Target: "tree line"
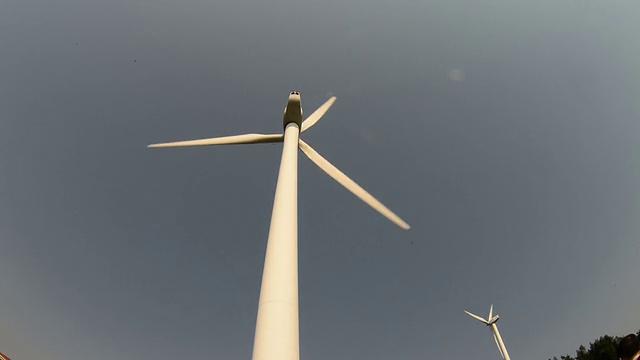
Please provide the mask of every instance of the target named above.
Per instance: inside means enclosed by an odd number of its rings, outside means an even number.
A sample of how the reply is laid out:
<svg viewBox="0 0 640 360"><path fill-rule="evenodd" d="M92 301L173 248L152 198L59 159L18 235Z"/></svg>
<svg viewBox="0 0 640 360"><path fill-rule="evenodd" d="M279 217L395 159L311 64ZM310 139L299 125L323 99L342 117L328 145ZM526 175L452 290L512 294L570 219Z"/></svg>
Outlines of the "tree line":
<svg viewBox="0 0 640 360"><path fill-rule="evenodd" d="M582 345L576 351L576 355L572 356L567 354L559 357L555 356L551 360L618 360L617 353L617 347L619 342L622 337L605 335L597 339L593 342L589 343L589 347ZM640 337L640 330L635 334Z"/></svg>

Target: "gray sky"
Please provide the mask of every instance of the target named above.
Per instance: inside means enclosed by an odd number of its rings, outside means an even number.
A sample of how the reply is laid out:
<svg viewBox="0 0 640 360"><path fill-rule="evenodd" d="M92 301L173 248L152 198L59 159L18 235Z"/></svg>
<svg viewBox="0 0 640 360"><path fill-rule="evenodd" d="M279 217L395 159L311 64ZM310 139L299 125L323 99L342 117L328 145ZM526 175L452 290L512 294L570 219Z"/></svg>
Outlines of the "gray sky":
<svg viewBox="0 0 640 360"><path fill-rule="evenodd" d="M158 150L144 148L149 143L254 132L279 132L289 90L299 89L307 114L333 94L339 99L324 119L303 137L310 145L413 225L409 232L402 232L301 157L299 198L301 359L372 359L499 358L489 332L462 312L467 309L485 316L492 302L501 316L500 329L513 359L544 359L569 352L603 334L622 335L639 329L640 223L640 52L639 2L534 1L247 1L173 0L54 1L0 1L0 351L14 359L169 359L250 359L266 240L281 149L280 145Z"/></svg>

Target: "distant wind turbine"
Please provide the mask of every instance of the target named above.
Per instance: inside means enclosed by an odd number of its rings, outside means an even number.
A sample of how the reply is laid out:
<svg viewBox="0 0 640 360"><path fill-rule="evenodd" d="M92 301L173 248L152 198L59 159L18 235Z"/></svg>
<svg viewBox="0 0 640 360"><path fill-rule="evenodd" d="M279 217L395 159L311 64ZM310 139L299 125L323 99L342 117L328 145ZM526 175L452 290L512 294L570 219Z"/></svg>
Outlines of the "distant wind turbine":
<svg viewBox="0 0 640 360"><path fill-rule="evenodd" d="M297 152L298 148L314 163L335 180L377 211L403 229L408 230L410 226L361 187L325 159L306 143L298 137L317 123L333 104L336 98L332 97L302 122L303 114L299 91L292 91L289 95L288 103L284 111L284 134L250 134L148 145L153 148L237 144L274 143L284 143L273 208L266 252L255 333L253 353L253 360L299 360L299 340L297 220L298 191L297 174Z"/></svg>
<svg viewBox="0 0 640 360"><path fill-rule="evenodd" d="M510 360L510 358L501 336L499 332L496 324L499 319L499 315L493 316L493 307L491 304L488 319L484 319L480 317L465 310L465 313L477 320L490 327L496 344L501 355L505 360Z"/></svg>

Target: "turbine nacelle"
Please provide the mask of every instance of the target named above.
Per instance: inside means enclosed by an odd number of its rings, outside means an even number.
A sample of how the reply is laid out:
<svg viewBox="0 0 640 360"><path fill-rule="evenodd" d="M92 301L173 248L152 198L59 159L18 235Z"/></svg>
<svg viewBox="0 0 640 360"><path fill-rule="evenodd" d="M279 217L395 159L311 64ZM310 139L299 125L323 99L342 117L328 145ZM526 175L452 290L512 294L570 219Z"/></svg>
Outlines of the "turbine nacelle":
<svg viewBox="0 0 640 360"><path fill-rule="evenodd" d="M283 126L286 127L289 123L294 122L298 125L299 129L302 125L303 111L301 105L300 92L293 90L289 95L287 106L285 108L284 113Z"/></svg>

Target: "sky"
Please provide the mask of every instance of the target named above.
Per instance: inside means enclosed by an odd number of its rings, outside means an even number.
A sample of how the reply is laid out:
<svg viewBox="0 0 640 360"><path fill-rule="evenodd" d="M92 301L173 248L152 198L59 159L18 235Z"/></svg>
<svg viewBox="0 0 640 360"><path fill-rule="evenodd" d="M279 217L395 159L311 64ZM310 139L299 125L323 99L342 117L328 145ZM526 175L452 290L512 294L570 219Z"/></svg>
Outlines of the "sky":
<svg viewBox="0 0 640 360"><path fill-rule="evenodd" d="M568 353L604 334L621 336L640 329L640 220L640 24L640 3L633 1L360 1L62 0L0 1L0 351L13 359L87 360L113 358L128 360L167 358L240 360L251 358L264 254L282 144L147 150L146 144L245 133L282 132L282 112L290 91L299 89L306 114L334 95L338 99L332 108L302 139L413 226L403 232L336 183L301 155L299 162L299 266L301 358L341 360L466 358L499 359L490 331L464 314L465 309L486 317L490 303L502 317L498 324L512 359L542 360Z"/></svg>

